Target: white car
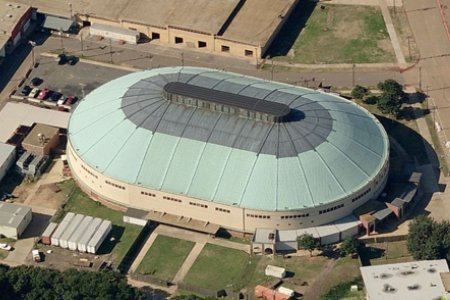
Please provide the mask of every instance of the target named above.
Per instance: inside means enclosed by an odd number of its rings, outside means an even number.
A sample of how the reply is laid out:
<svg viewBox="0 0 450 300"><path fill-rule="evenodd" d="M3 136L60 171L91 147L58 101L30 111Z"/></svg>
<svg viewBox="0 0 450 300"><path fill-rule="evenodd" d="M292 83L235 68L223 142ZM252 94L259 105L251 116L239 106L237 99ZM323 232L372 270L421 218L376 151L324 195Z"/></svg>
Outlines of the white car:
<svg viewBox="0 0 450 300"><path fill-rule="evenodd" d="M40 90L37 88L33 88L29 95L28 96L28 97L33 98L34 98L39 94Z"/></svg>
<svg viewBox="0 0 450 300"><path fill-rule="evenodd" d="M65 97L62 95L57 102L58 107L59 106L63 105L65 101Z"/></svg>
<svg viewBox="0 0 450 300"><path fill-rule="evenodd" d="M0 243L0 249L2 250L11 251L12 247L9 245L5 243Z"/></svg>

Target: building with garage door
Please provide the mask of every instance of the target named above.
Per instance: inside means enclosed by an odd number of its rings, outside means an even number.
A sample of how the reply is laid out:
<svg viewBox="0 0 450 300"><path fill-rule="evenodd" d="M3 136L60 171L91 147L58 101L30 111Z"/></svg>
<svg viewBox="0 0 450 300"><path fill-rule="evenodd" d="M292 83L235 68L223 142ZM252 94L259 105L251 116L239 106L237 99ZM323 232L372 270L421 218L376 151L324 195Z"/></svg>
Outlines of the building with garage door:
<svg viewBox="0 0 450 300"><path fill-rule="evenodd" d="M195 220L242 232L253 232L256 228L291 229L305 228L333 222L351 214L354 209L379 195L386 183L388 172L389 144L387 135L382 126L374 116L354 103L343 98L323 92L212 69L185 67L169 67L134 73L116 79L94 90L80 103L71 116L68 132L68 160L73 176L79 184L92 198L113 203L117 205L155 212L161 216L176 216L180 219Z"/></svg>

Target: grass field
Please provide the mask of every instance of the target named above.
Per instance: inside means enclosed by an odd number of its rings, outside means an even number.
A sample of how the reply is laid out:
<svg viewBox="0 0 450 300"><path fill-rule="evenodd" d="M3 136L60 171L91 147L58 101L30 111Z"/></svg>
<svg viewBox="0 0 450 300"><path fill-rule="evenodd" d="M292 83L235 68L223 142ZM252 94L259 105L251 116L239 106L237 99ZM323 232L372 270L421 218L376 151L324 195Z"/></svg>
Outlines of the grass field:
<svg viewBox="0 0 450 300"><path fill-rule="evenodd" d="M113 210L99 203L92 200L78 188L73 180L69 180L60 184L60 187L65 194L68 194L73 191L65 206L54 216L54 221L59 222L67 212L79 213L91 216L110 220L113 224L113 228L110 235L116 239L113 243L105 242L99 250L99 253L107 253L111 252L113 260L115 261L117 265L121 262L142 229L142 227L125 223L123 221L123 213L119 211ZM108 237L106 241L110 241Z"/></svg>
<svg viewBox="0 0 450 300"><path fill-rule="evenodd" d="M185 278L184 283L187 285L196 286L200 288L214 291L226 288L237 290L247 285L249 279L253 273L259 258L260 257L252 257L248 254L242 251L232 249L210 244L206 244L204 248Z"/></svg>
<svg viewBox="0 0 450 300"><path fill-rule="evenodd" d="M407 245L406 241L399 241L395 242L371 244L366 245L361 254L365 256L370 262L371 265L387 264L413 261L412 257L409 253L407 249Z"/></svg>
<svg viewBox="0 0 450 300"><path fill-rule="evenodd" d="M147 253L138 268L136 273L144 274L148 274L156 277L162 280L168 281L172 280L188 255L194 246L193 242L178 239L160 235L158 235Z"/></svg>
<svg viewBox="0 0 450 300"><path fill-rule="evenodd" d="M390 13L393 23L396 32L399 38L400 43L403 52L405 56L406 61L411 62L419 59L420 55L415 42L412 31L409 24L405 10L402 8L397 7L396 9L390 7Z"/></svg>
<svg viewBox="0 0 450 300"><path fill-rule="evenodd" d="M335 5L319 4L309 1L303 1L294 12L278 36L268 54L276 59L287 60L298 63L363 63L394 62L394 54L380 9L376 7L350 5Z"/></svg>

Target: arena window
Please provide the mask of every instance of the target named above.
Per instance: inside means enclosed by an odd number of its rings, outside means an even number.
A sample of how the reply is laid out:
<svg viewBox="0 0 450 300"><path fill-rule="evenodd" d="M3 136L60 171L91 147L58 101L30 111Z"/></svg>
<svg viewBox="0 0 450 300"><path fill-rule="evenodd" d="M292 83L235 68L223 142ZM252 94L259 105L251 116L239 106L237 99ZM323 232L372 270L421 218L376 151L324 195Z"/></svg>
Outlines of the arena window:
<svg viewBox="0 0 450 300"><path fill-rule="evenodd" d="M193 202L189 202L190 205L197 206L204 208L208 208L208 206L207 205Z"/></svg>
<svg viewBox="0 0 450 300"><path fill-rule="evenodd" d="M359 195L353 199L352 198L352 202L354 202L360 199L364 196L368 194L371 190L371 188L370 188L363 193Z"/></svg>
<svg viewBox="0 0 450 300"><path fill-rule="evenodd" d="M81 165L82 169L84 170L89 174L97 179L98 179L98 176L96 175L88 169L83 165Z"/></svg>
<svg viewBox="0 0 450 300"><path fill-rule="evenodd" d="M246 214L247 217L253 218L257 218L270 219L270 216L268 215L260 215L250 214Z"/></svg>
<svg viewBox="0 0 450 300"><path fill-rule="evenodd" d="M329 208L322 210L319 211L319 214L321 214L336 210L337 209L344 207L344 204L342 204Z"/></svg>
<svg viewBox="0 0 450 300"><path fill-rule="evenodd" d="M181 203L183 201L181 200L176 198L165 196L163 196L163 199L167 200Z"/></svg>
<svg viewBox="0 0 450 300"><path fill-rule="evenodd" d="M123 190L125 190L125 187L114 183L107 180L105 180L106 185L107 184Z"/></svg>
<svg viewBox="0 0 450 300"><path fill-rule="evenodd" d="M217 207L214 209L217 211L228 213L230 213L230 210L225 209Z"/></svg>
<svg viewBox="0 0 450 300"><path fill-rule="evenodd" d="M143 191L141 191L141 194L144 195L152 197L156 197L156 195L155 194Z"/></svg>
<svg viewBox="0 0 450 300"><path fill-rule="evenodd" d="M309 215L309 213L305 213L307 214L291 215L281 216L281 219L285 219L300 218L308 217Z"/></svg>

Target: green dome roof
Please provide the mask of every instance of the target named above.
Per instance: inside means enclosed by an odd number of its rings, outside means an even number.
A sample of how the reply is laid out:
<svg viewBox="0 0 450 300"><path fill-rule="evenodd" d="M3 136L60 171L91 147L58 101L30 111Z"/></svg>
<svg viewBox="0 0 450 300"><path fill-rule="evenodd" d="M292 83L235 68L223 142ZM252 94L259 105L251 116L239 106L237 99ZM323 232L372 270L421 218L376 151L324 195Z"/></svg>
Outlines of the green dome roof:
<svg viewBox="0 0 450 300"><path fill-rule="evenodd" d="M187 67L174 67L149 70L127 75L107 83L93 91L80 103L71 116L69 127L69 140L77 155L93 168L107 176L121 181L154 189L220 203L270 211L300 209L329 203L353 194L365 186L378 174L388 158L388 138L378 120L364 109L345 99L322 92L211 69ZM277 116L276 121L265 120L260 114L273 114ZM168 92L178 94L168 96Z"/></svg>

